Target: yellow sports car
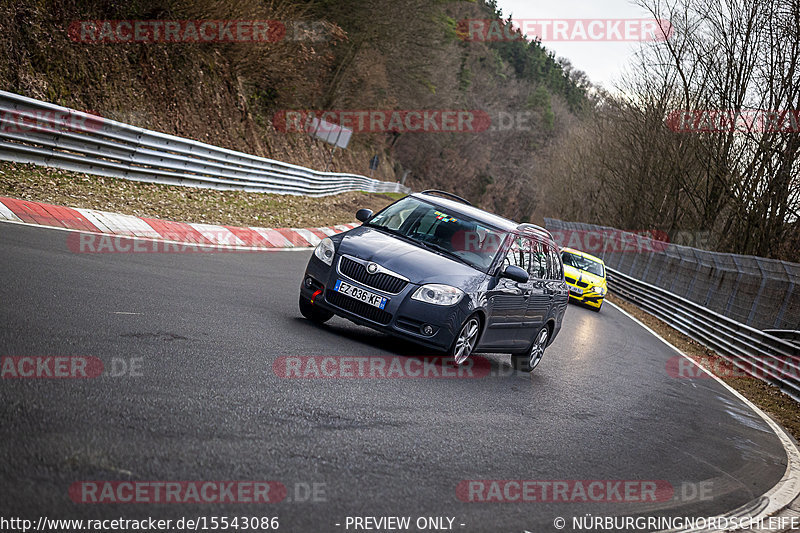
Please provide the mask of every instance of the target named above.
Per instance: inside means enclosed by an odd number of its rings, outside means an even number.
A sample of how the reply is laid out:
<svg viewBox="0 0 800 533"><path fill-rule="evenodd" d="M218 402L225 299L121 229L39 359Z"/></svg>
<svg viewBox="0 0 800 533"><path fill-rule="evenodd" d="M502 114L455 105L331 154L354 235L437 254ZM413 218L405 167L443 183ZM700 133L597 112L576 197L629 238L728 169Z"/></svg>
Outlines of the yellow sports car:
<svg viewBox="0 0 800 533"><path fill-rule="evenodd" d="M564 268L565 278L569 291L569 300L582 303L596 311L600 310L607 291L606 273L604 263L601 259L581 251L569 248L564 248L560 251Z"/></svg>

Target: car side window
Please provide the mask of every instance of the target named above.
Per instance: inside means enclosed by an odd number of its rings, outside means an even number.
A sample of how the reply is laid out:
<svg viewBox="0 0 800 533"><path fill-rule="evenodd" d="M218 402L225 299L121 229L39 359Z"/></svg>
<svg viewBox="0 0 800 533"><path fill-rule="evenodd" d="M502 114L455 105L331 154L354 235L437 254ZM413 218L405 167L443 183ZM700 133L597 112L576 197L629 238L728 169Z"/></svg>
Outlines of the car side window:
<svg viewBox="0 0 800 533"><path fill-rule="evenodd" d="M532 244L530 239L524 238L518 238L520 251L520 263L518 266L527 272L530 272L531 262L531 248Z"/></svg>
<svg viewBox="0 0 800 533"><path fill-rule="evenodd" d="M540 243L541 248L542 250L541 255L542 271L542 278L547 279L552 279L552 274L553 270L552 261L549 251L549 246L545 243Z"/></svg>
<svg viewBox="0 0 800 533"><path fill-rule="evenodd" d="M519 266L519 251L518 242L516 238L514 238L507 252L503 262L503 266Z"/></svg>
<svg viewBox="0 0 800 533"><path fill-rule="evenodd" d="M519 267L529 272L530 260L530 247L531 245L529 240L521 237L515 236L509 249L506 254L504 262L505 266L510 265Z"/></svg>
<svg viewBox="0 0 800 533"><path fill-rule="evenodd" d="M541 241L535 240L532 245L531 254L531 264L530 275L539 279L544 279L547 275L547 265Z"/></svg>
<svg viewBox="0 0 800 533"><path fill-rule="evenodd" d="M546 243L542 243L547 266L547 278L553 280L561 279L561 264L553 247Z"/></svg>
<svg viewBox="0 0 800 533"><path fill-rule="evenodd" d="M551 275L551 279L560 280L563 278L563 267L558 253L554 248L550 248L550 255L553 267L553 270Z"/></svg>

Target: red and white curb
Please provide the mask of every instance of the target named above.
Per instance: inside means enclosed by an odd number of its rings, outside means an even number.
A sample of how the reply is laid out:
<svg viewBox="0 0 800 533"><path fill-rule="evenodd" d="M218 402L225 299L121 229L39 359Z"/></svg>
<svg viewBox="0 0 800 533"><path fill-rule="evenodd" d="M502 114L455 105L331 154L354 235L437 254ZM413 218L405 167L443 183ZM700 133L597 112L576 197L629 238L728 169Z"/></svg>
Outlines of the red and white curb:
<svg viewBox="0 0 800 533"><path fill-rule="evenodd" d="M113 213L98 210L66 207L5 197L0 197L0 221L6 221L102 235L124 236L139 239L213 247L254 250L305 249L316 246L323 238L357 227L358 223L312 228L272 228L246 227L178 222Z"/></svg>

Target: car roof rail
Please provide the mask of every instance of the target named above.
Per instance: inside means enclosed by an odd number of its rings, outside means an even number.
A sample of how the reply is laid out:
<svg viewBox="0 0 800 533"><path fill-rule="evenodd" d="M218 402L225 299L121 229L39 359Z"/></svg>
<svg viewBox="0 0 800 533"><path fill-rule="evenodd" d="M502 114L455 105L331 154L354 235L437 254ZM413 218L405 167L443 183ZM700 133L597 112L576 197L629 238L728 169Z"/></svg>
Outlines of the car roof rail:
<svg viewBox="0 0 800 533"><path fill-rule="evenodd" d="M527 223L523 223L518 225L516 229L523 232L527 231L542 234L552 238L552 234L546 229L534 224Z"/></svg>
<svg viewBox="0 0 800 533"><path fill-rule="evenodd" d="M472 206L473 204L467 200L463 198L452 193L440 190L433 189L429 189L421 192L421 194L437 194L442 195L461 202L467 205Z"/></svg>

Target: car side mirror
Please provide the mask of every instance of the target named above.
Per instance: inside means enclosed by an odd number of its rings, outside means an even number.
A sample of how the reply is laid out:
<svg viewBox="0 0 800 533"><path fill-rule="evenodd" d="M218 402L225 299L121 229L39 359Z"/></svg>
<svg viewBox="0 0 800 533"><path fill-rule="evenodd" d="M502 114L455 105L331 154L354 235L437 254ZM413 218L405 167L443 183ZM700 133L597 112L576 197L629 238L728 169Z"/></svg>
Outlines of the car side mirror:
<svg viewBox="0 0 800 533"><path fill-rule="evenodd" d="M366 222L372 217L373 213L374 212L368 209L362 208L363 209L359 209L356 213L356 219L362 222Z"/></svg>
<svg viewBox="0 0 800 533"><path fill-rule="evenodd" d="M527 283L529 280L529 276L528 272L521 268L517 266L511 265L507 265L502 272L501 276L509 279L518 283Z"/></svg>

